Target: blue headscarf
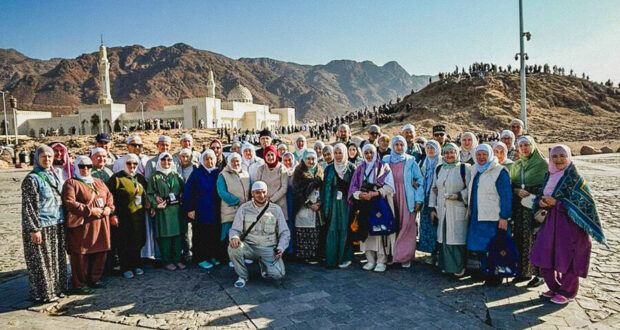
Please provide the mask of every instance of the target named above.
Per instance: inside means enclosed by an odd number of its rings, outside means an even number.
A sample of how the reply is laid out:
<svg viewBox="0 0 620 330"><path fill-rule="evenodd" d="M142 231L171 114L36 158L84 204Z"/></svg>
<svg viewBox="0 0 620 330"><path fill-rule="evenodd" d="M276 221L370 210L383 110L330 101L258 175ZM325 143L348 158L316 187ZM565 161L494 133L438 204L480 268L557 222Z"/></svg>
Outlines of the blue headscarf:
<svg viewBox="0 0 620 330"><path fill-rule="evenodd" d="M396 135L392 140L390 144L391 151L390 152L390 163L396 163L401 162L406 160L406 156L405 158L407 147L407 143L404 137L399 135ZM403 148L403 152L399 154L395 152L395 148L394 145L397 142L402 142L404 147Z"/></svg>
<svg viewBox="0 0 620 330"><path fill-rule="evenodd" d="M426 170L425 177L425 182L427 183L425 186L425 190L427 194L430 190L433 182L435 169L440 159L441 148L438 142L434 140L426 141L425 147L430 145L435 151L435 156L431 158L427 155L424 162L424 166Z"/></svg>
<svg viewBox="0 0 620 330"><path fill-rule="evenodd" d="M476 168L479 173L483 173L488 169L492 162L496 161L495 156L492 147L487 144L481 144L476 147L473 157L474 157L475 165ZM478 151L483 151L487 152L488 156L487 161L484 165L479 165L477 160L476 155Z"/></svg>
<svg viewBox="0 0 620 330"><path fill-rule="evenodd" d="M304 165L307 158L313 157L315 160L314 166L312 168L305 166L309 169L307 170L314 175L316 173L318 162L318 156L315 150L308 148L306 148L303 154L303 157Z"/></svg>

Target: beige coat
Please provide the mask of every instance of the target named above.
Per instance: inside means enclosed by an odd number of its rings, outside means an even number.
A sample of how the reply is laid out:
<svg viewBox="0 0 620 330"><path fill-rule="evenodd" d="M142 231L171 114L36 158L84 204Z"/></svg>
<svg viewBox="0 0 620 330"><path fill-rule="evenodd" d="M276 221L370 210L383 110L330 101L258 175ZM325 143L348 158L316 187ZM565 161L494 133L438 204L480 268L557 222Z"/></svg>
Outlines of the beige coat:
<svg viewBox="0 0 620 330"><path fill-rule="evenodd" d="M237 205L231 206L222 200L221 203L221 222L224 223L232 222L239 206L249 200L250 196L250 178L248 172L242 169L239 173L231 170L227 165L220 174L225 180L227 191L231 194L239 198L242 202Z"/></svg>
<svg viewBox="0 0 620 330"><path fill-rule="evenodd" d="M288 220L287 197L288 176L286 169L282 163L278 163L273 169L269 169L267 164L262 165L257 169L254 181L262 181L266 183L268 188L268 197L271 203L275 203L281 207L286 220Z"/></svg>
<svg viewBox="0 0 620 330"><path fill-rule="evenodd" d="M468 223L467 219L468 189L461 176L460 165L449 169L443 166L440 168L439 173L435 173L433 187L437 187L438 193L436 194L431 190L429 201L429 207L435 207L437 212L438 221L437 234L437 241L440 243L445 243L449 245L462 245L466 244L467 229ZM471 174L470 165L465 163L465 183L469 183L471 179ZM448 200L444 197L450 194L460 194L460 200Z"/></svg>

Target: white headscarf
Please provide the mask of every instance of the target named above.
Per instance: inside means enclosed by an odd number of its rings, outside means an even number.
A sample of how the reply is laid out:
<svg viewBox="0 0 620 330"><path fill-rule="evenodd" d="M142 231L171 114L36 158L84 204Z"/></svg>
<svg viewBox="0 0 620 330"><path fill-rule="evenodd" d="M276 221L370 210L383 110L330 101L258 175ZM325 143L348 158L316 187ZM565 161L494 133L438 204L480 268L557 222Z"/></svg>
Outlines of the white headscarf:
<svg viewBox="0 0 620 330"><path fill-rule="evenodd" d="M201 154L200 159L200 163L210 174L213 170L217 169L216 164L217 156L216 158L215 152L211 149L207 149ZM210 167L207 167L204 161L204 159L206 155L210 155L213 157L214 161L214 166L209 168Z"/></svg>
<svg viewBox="0 0 620 330"><path fill-rule="evenodd" d="M227 158L227 166L230 170L238 173L242 171L242 169L241 162L238 169L233 169L232 165L232 161L233 159L237 159L241 161L242 159L241 155L240 155L237 153L233 152L229 154Z"/></svg>
<svg viewBox="0 0 620 330"><path fill-rule="evenodd" d="M296 167L298 164L293 153L289 152L286 152L282 157L284 161L284 158L289 157L292 159L292 165L289 169L285 166L283 166L287 171L288 176L292 176Z"/></svg>
<svg viewBox="0 0 620 330"><path fill-rule="evenodd" d="M91 157L99 153L103 153L105 157L106 155L107 157L107 151L105 149L98 147L96 148L95 148L90 151L90 155Z"/></svg>
<svg viewBox="0 0 620 330"><path fill-rule="evenodd" d="M337 162L335 156L333 158L334 167L336 172L341 179L345 178L344 177L345 169L346 171L348 161L347 148L343 143L337 143L334 147L333 149L335 150L337 149L341 151L343 155L343 158L341 162Z"/></svg>
<svg viewBox="0 0 620 330"><path fill-rule="evenodd" d="M476 136L471 132L466 132L462 134L461 139L461 149L460 154L461 160L462 162L466 162L471 159L475 158L475 151L478 145L478 140ZM463 145L462 140L464 136L470 136L472 140L472 144L470 149L466 149Z"/></svg>
<svg viewBox="0 0 620 330"><path fill-rule="evenodd" d="M86 176L82 176L80 173L79 167L78 165L82 164L93 165L92 161L89 157L83 156L78 156L75 161L74 164L74 173L76 177L77 178L84 182L88 184L92 184L94 182L94 178L90 175Z"/></svg>
<svg viewBox="0 0 620 330"><path fill-rule="evenodd" d="M516 140L515 136L513 132L509 130L503 130L500 135L500 139L504 138L504 137L508 136L511 138L512 142L512 143L510 146L506 145L509 149L511 149L515 147Z"/></svg>
<svg viewBox="0 0 620 330"><path fill-rule="evenodd" d="M375 164L378 156L377 155L377 150L375 146L372 144L368 143L367 142L362 149L362 155L365 165L366 163L366 167L365 171L367 175L370 171L371 171ZM371 161L367 161L365 156L365 152L369 150L373 151L373 158Z"/></svg>
<svg viewBox="0 0 620 330"><path fill-rule="evenodd" d="M138 163L138 166L140 165L140 160L138 156L136 154L130 153L131 154L127 154L124 161L126 162L123 164L124 168L124 172L128 174L130 177L134 177L136 173L138 173L137 169L139 168L137 167L136 166L136 170L133 173L129 171L128 167L127 166L127 162L131 161L134 162Z"/></svg>
<svg viewBox="0 0 620 330"><path fill-rule="evenodd" d="M156 171L165 174L166 176L170 174L174 169L171 162L170 166L166 169L164 169L161 165L161 160L166 157L168 157L172 160L172 156L167 152L162 152L158 157L157 163L156 166Z"/></svg>
<svg viewBox="0 0 620 330"><path fill-rule="evenodd" d="M241 147L242 164L243 164L247 167L251 166L252 164L256 162L256 158L255 149L253 145L249 143L243 143ZM245 150L251 150L251 152L252 158L248 159L245 156Z"/></svg>
<svg viewBox="0 0 620 330"><path fill-rule="evenodd" d="M497 161L493 151L492 147L486 144L481 144L476 147L475 152L476 153L479 151L483 151L487 153L488 155L487 161L484 165L480 165L477 160L477 158L474 158L475 162L475 166L478 172L481 173L485 172L491 165L492 163L496 163Z"/></svg>
<svg viewBox="0 0 620 330"><path fill-rule="evenodd" d="M305 136L301 135L300 135L295 139L294 146L294 152L296 156L300 159L303 157L304 150L306 149L306 144L307 144ZM299 140L303 140L303 142L304 146L301 148L298 147L297 143Z"/></svg>

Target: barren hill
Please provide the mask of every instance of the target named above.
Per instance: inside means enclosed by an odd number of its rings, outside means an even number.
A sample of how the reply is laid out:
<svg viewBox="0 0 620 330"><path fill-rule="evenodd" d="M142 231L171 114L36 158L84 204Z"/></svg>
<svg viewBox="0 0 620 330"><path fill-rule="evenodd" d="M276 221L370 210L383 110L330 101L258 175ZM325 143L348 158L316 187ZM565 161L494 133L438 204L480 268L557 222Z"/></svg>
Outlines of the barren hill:
<svg viewBox="0 0 620 330"><path fill-rule="evenodd" d="M520 117L520 90L519 75L515 73L493 73L481 78L466 79L453 77L434 82L418 92L403 99L397 106L405 117L405 122L413 122L424 135L430 136L431 127L438 121L447 124L449 132L453 137L466 130L478 132L497 132L507 128L511 119ZM616 139L620 139L620 89L609 87L574 77L539 73L527 75L528 120L530 133L544 141L570 141ZM386 125L389 132L394 133L402 123L394 122ZM413 108L410 113L406 112L406 104L411 104Z"/></svg>
<svg viewBox="0 0 620 330"><path fill-rule="evenodd" d="M236 60L180 43L169 47L145 48L139 45L108 48L108 57L111 64L110 75L112 86L112 96L116 102L128 104L128 111L139 110L139 101L145 101L147 109L160 110L164 105L177 104L184 98L206 96L208 71L213 69L217 85L216 96L222 98L239 82L250 89L256 103L279 107L290 106L297 108L297 119L322 119L326 114L343 113L359 107L385 103L423 87L428 83L429 76L412 76L394 61L379 67L371 62L333 61L325 65L303 65L264 58L243 58ZM73 113L80 104L96 103L98 87L97 53L84 54L74 59L54 59L46 61L31 59L13 50L0 50L0 87L16 96L20 108L28 110L50 110L57 114Z"/></svg>

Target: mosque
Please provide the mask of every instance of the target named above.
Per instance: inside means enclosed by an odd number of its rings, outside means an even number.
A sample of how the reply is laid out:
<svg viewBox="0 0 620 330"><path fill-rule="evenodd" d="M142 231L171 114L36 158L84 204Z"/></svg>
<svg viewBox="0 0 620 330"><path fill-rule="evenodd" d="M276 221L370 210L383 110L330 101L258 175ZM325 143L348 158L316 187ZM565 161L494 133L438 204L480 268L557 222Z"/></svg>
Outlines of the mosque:
<svg viewBox="0 0 620 330"><path fill-rule="evenodd" d="M16 131L21 135L30 135L45 131L63 128L64 132L70 132L72 127L76 130L76 134L95 134L101 132L113 132L113 127L134 126L141 120L159 119L163 121L173 120L182 122L182 128L215 128L224 127L244 129L259 129L295 125L295 108L276 108L270 109L268 105L254 104L251 92L245 87L239 84L228 93L226 101L215 97L216 84L212 70L209 73L206 96L183 99L182 104L165 106L162 111L135 112L126 112L125 104L114 103L111 94L109 74L110 63L108 61L106 48L102 42L99 51L98 69L101 88L98 98L98 104L80 106L76 114L53 117L51 112L41 111L29 111L15 110L8 122L10 130Z"/></svg>

